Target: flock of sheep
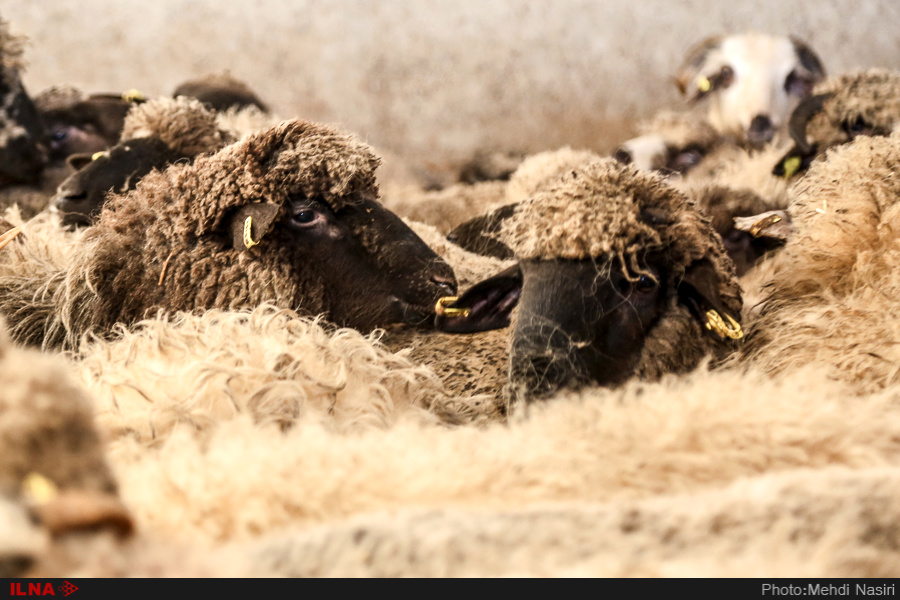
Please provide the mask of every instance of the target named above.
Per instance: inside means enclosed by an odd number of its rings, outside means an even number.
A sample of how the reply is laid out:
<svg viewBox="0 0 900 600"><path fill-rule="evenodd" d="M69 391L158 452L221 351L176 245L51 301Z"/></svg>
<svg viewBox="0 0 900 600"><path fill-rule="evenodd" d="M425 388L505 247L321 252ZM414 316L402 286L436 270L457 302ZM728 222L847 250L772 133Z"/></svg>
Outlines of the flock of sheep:
<svg viewBox="0 0 900 600"><path fill-rule="evenodd" d="M566 147L530 155L479 155L450 187L429 190L391 157L337 127L275 116L247 85L223 74L186 82L169 96L86 94L63 84L30 97L22 87L24 40L0 19L0 316L0 576L896 576L900 571L900 135L900 73L876 68L827 76L823 60L798 39L756 34L717 36L692 47L676 79L687 105L656 115L609 157Z"/></svg>

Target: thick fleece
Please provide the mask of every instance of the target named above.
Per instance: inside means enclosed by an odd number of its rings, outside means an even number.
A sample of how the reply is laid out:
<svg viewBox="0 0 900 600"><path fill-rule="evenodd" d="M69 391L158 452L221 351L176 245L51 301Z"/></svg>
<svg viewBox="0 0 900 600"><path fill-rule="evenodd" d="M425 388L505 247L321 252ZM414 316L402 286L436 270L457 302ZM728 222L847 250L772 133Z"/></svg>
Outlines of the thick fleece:
<svg viewBox="0 0 900 600"><path fill-rule="evenodd" d="M379 161L363 144L326 126L294 120L249 137L214 154L200 157L192 165L178 165L145 176L135 191L108 199L98 223L80 240L77 259L64 273L23 281L2 280L0 305L11 317L10 326L14 339L44 347L77 346L81 336L90 331L110 331L116 322L133 323L159 310L169 313L199 309L253 307L269 301L283 307L301 308L311 314L321 313L323 298L313 292L327 284L323 281L297 281L286 252L279 252L276 234L249 252L232 246L230 226L235 210L256 202L282 207L291 195L319 198L336 211L361 199L376 200L378 192L373 173ZM47 297L52 297L53 309L47 312ZM308 297L298 297L303 286ZM362 240L364 246L376 240Z"/></svg>
<svg viewBox="0 0 900 600"><path fill-rule="evenodd" d="M772 262L769 280L760 282L764 296L761 305L753 307L747 342L734 360L752 363L772 374L801 365L816 365L827 376L852 383L861 391L879 390L900 382L900 326L894 316L900 303L900 274L896 266L900 260L900 183L896 175L900 170L900 135L885 137L859 137L852 143L830 150L824 160L816 162L794 188L790 210L794 231L786 246Z"/></svg>

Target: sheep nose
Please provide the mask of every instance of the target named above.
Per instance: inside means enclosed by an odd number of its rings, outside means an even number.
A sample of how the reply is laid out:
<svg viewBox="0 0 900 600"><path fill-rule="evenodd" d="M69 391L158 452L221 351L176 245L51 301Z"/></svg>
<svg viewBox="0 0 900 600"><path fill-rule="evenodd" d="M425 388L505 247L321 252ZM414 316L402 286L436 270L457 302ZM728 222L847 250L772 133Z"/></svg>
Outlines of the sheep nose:
<svg viewBox="0 0 900 600"><path fill-rule="evenodd" d="M747 135L748 141L755 145L763 145L771 141L775 133L775 128L769 116L765 115L758 115L753 118L750 124Z"/></svg>
<svg viewBox="0 0 900 600"><path fill-rule="evenodd" d="M430 278L430 281L438 286L445 295L452 295L456 293L457 289L457 285L454 278L442 275L435 275Z"/></svg>

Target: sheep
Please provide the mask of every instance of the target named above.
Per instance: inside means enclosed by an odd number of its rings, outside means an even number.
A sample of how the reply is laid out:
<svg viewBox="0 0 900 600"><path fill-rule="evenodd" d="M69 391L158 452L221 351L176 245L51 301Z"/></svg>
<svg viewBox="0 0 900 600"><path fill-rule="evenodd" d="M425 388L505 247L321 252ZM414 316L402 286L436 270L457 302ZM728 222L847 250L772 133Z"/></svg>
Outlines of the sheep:
<svg viewBox="0 0 900 600"><path fill-rule="evenodd" d="M42 140L46 137L45 165L37 178L32 183L6 187L0 190L0 209L16 204L26 217L31 217L48 208L56 189L70 174L71 168L67 161L74 153L82 152L93 153L103 150L115 143L121 129L124 116L130 106L141 99L136 96L128 95L99 94L86 97L80 92L68 86L57 86L44 91L35 98L35 105L42 124Z"/></svg>
<svg viewBox="0 0 900 600"><path fill-rule="evenodd" d="M519 305L512 336L495 335L479 343L447 342L445 336L398 332L385 338L389 347L411 346L413 357L432 365L452 364L445 377L453 391L506 398L499 411L506 413L512 405L549 397L562 388L589 385L616 386L633 377L652 380L671 372L684 372L696 367L705 356L725 356L740 337L741 296L733 265L715 231L690 200L658 176L642 172L609 158L592 161L561 174L518 205L500 227L499 240L512 251L518 264L475 285L448 306L450 310L437 326L448 333L492 330L510 325L512 309Z"/></svg>
<svg viewBox="0 0 900 600"><path fill-rule="evenodd" d="M378 189L373 176L378 158L354 138L323 125L293 119L198 159L191 165L176 165L148 174L131 193L109 197L97 223L78 243L72 263L52 272L0 276L0 308L8 317L12 336L19 342L42 346L75 348L82 334L110 332L115 323L134 323L160 310L169 313L217 308L249 308L267 301L308 314L322 314L334 324L366 331L394 322L419 323L431 317L435 300L457 289L452 271L401 221L377 202Z"/></svg>
<svg viewBox="0 0 900 600"><path fill-rule="evenodd" d="M111 533L114 538L123 539L133 534L134 524L130 514L118 497L119 488L106 456L106 448L94 419L92 401L82 388L75 383L66 363L57 356L45 356L35 351L15 348L7 337L0 322L0 465L0 536L4 541L0 546L0 571L7 576L21 576L39 560L46 560L48 554L66 554L64 545L71 544L82 547L99 534ZM21 522L21 514L28 514L32 527L21 532L29 536L19 540L14 548L6 541L9 527Z"/></svg>
<svg viewBox="0 0 900 600"><path fill-rule="evenodd" d="M849 382L862 391L880 390L900 382L899 330L892 316L900 302L897 262L900 258L897 233L900 229L900 187L895 176L900 166L900 135L886 137L860 136L850 143L832 148L794 185L788 213L791 221L783 251L771 261L767 276L757 282L762 300L746 307L748 327L747 344L732 358L736 363L753 364L772 374L800 365L813 364L829 377Z"/></svg>
<svg viewBox="0 0 900 600"><path fill-rule="evenodd" d="M0 18L0 188L16 183L32 183L37 179L47 162L47 151L44 145L44 132L35 106L22 84L21 79L23 68L22 56L25 38L13 33L8 22Z"/></svg>
<svg viewBox="0 0 900 600"><path fill-rule="evenodd" d="M900 119L900 73L882 68L865 69L830 77L816 85L811 96L798 106L791 117L789 131L795 145L774 165L773 174L794 180L804 172L817 157L823 156L829 148L848 143L859 136L868 135L886 136L896 130Z"/></svg>
<svg viewBox="0 0 900 600"><path fill-rule="evenodd" d="M143 176L155 168L161 168L184 159L190 161L198 154L215 151L234 141L231 135L219 128L216 114L198 100L182 97L176 99L158 98L133 107L126 117L119 142L106 151L92 155L72 155L68 163L77 169L58 186L53 202L62 219L62 224L70 226L89 225L97 219L108 192L124 193L134 189Z"/></svg>
<svg viewBox="0 0 900 600"><path fill-rule="evenodd" d="M625 141L614 150L613 156L625 164L634 164L638 169L665 173L685 173L700 163L705 156L727 142L726 138L705 120L691 113L668 111L664 111L639 125L639 136Z"/></svg>
<svg viewBox="0 0 900 600"><path fill-rule="evenodd" d="M733 136L738 142L760 147L774 140L778 132L784 128L792 111L800 100L808 96L815 85L825 77L825 70L819 57L807 44L794 37L773 36L752 32L744 34L721 35L708 38L691 48L678 70L676 81L679 90L695 108L695 112L705 114L705 118L720 134Z"/></svg>
<svg viewBox="0 0 900 600"><path fill-rule="evenodd" d="M738 276L743 276L763 257L779 246L779 242L766 238L758 238L735 226L732 219L743 218L786 205L786 185L783 179L772 176L769 170L774 153L766 152L759 158L720 165L718 172L708 178L667 175L667 181L688 195L709 218L725 244L726 250L735 264ZM600 157L591 151L578 151L565 147L558 150L540 153L527 158L510 179L505 199L507 203L458 225L447 236L449 240L471 252L501 259L512 258L513 252L497 239L501 226L514 212L517 205L559 174ZM772 186L750 185L752 181L767 182ZM617 157L624 164L630 164L627 160ZM647 170L635 164L638 169Z"/></svg>
<svg viewBox="0 0 900 600"><path fill-rule="evenodd" d="M234 77L228 71L221 73L213 73L199 78L186 81L178 85L171 96L175 97L184 96L195 98L199 100L212 110L217 111L224 111L231 108L239 109L252 105L264 113L269 113L269 108L246 83Z"/></svg>

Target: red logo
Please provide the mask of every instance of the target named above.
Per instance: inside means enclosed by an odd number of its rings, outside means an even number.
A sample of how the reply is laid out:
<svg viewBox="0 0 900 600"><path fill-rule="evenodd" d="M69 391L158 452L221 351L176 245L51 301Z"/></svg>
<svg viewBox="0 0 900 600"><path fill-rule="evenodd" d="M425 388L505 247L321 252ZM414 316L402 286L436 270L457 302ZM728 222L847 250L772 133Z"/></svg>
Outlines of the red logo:
<svg viewBox="0 0 900 600"><path fill-rule="evenodd" d="M15 596L55 596L55 591L51 583L30 582L26 583L20 582L12 582L10 585L10 595ZM63 596L68 596L80 588L67 581L57 589L65 595Z"/></svg>

